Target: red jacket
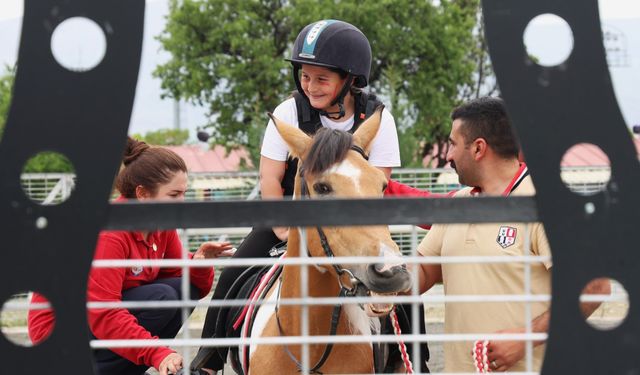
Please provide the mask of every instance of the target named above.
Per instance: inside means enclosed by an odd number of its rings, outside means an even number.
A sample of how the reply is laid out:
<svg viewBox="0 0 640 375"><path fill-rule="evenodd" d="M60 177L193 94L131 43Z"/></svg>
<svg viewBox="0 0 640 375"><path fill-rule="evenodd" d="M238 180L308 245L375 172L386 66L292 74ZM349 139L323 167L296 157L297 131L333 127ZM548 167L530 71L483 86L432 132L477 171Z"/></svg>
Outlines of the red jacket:
<svg viewBox="0 0 640 375"><path fill-rule="evenodd" d="M428 191L415 188L401 183L391 179L389 179L387 188L384 194L386 196L400 196L415 197L438 198L446 198L453 197L456 191L451 191L447 193L432 193ZM420 227L427 230L431 228L431 224L421 224Z"/></svg>
<svg viewBox="0 0 640 375"><path fill-rule="evenodd" d="M394 180L389 179L387 188L385 191L385 196L399 196L418 197L441 198L445 198L452 197L456 191L452 191L447 193L432 193L428 191L424 190L420 190L416 188L406 185Z"/></svg>
<svg viewBox="0 0 640 375"><path fill-rule="evenodd" d="M182 246L176 230L152 232L146 240L140 232L106 231L100 233L94 259L180 259L182 255ZM129 268L92 268L89 274L87 300L93 302L119 302L122 298L122 291L150 283L157 279L179 277L183 274L181 268L137 267ZM99 339L158 339L137 323L136 318L125 309L90 309L88 313L89 326L94 336ZM137 364L158 367L162 360L174 351L166 347L156 347L152 348L114 348L112 351ZM54 317L50 310L31 310L28 317L29 336L35 345L48 336L52 328ZM213 268L190 268L190 282L200 290L200 298L204 297L211 289L213 281ZM46 302L46 298L34 293L32 303Z"/></svg>

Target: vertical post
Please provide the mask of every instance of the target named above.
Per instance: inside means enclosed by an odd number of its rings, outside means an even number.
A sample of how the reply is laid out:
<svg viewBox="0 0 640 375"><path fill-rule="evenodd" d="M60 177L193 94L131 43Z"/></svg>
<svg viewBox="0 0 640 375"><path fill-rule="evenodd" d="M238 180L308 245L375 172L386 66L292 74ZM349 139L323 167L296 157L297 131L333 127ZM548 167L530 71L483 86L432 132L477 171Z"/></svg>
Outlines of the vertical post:
<svg viewBox="0 0 640 375"><path fill-rule="evenodd" d="M183 305L181 309L183 326L182 325L183 332L182 336L184 340L188 340L190 338L189 325L188 319L190 315L190 309L186 304L191 301L190 292L190 267L186 265L182 267L182 280L181 278L182 299ZM180 240L182 244L182 260L189 260L189 251L188 232L184 229L180 231ZM185 364L189 363L191 358L191 346L184 346L182 352L183 360Z"/></svg>

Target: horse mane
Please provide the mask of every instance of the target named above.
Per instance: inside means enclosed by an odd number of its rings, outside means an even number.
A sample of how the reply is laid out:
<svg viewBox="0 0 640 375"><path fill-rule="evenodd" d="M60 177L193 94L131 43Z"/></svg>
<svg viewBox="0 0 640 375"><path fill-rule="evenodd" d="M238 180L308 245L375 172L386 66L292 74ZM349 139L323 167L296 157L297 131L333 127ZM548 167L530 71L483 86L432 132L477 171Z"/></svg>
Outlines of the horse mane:
<svg viewBox="0 0 640 375"><path fill-rule="evenodd" d="M353 138L351 133L339 130L325 128L323 127L317 131L313 139L313 142L305 159L302 164L301 169L307 173L312 175L321 173L325 171L335 164L345 159L352 145Z"/></svg>

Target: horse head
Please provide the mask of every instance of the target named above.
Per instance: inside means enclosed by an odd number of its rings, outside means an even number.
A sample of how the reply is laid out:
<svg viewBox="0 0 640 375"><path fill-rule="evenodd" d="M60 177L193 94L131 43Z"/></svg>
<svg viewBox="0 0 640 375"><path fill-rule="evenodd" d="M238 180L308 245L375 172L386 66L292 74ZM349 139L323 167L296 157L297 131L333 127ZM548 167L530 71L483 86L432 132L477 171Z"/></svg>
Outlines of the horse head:
<svg viewBox="0 0 640 375"><path fill-rule="evenodd" d="M386 177L382 171L370 165L366 159L370 148L380 126L382 111L382 106L352 134L342 131L323 128L312 138L299 129L283 122L272 116L273 121L282 137L287 144L291 155L299 159L294 199L316 199L331 198L336 199L381 198L387 185ZM316 266L324 272L332 272L336 277L339 285L350 295L393 295L410 289L411 279L398 247L392 239L388 226L350 226L348 227L329 227L307 228L307 248L311 257L333 256L371 256L382 257L386 260L381 263L328 265ZM369 303L364 307L369 316L382 316L388 314L394 306L389 303ZM291 230L289 242L299 241L298 231Z"/></svg>

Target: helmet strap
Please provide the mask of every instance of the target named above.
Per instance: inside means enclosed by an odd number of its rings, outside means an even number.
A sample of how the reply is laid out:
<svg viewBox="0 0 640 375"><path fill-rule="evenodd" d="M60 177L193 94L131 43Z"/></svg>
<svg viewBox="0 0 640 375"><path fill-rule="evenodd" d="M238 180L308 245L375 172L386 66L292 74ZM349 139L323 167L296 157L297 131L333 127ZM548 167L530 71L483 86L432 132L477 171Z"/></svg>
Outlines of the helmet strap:
<svg viewBox="0 0 640 375"><path fill-rule="evenodd" d="M307 100L308 100L308 98L304 92L304 91L301 85L299 74L301 67L301 66L297 64L293 64L293 74L294 80L297 90L300 95Z"/></svg>
<svg viewBox="0 0 640 375"><path fill-rule="evenodd" d="M337 120L345 116L346 113L344 105L344 98L351 88L353 79L353 76L349 73L345 82L339 94L333 101L331 104L333 106L337 104L340 110L333 112L329 112L322 110L319 111L321 115L323 115L333 120Z"/></svg>

